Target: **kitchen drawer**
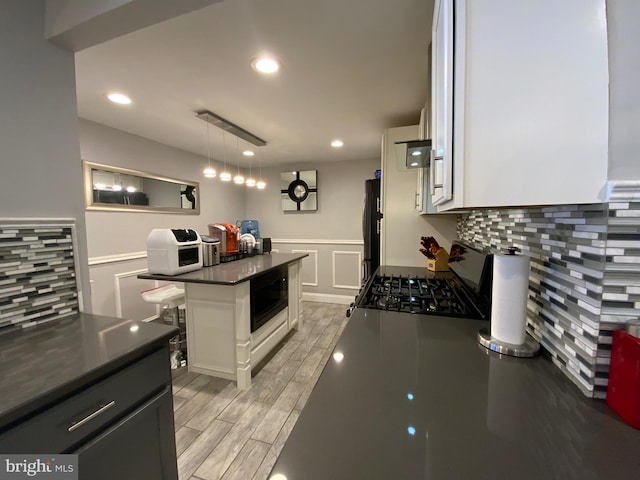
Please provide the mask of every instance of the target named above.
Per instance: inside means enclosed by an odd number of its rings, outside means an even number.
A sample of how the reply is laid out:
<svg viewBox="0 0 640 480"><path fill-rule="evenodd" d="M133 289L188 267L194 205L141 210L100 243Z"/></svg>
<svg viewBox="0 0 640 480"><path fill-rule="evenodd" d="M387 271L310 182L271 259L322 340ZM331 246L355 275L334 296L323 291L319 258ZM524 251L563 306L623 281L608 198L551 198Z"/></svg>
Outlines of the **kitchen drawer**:
<svg viewBox="0 0 640 480"><path fill-rule="evenodd" d="M43 453L62 453L99 431L127 413L171 381L167 349L161 349L67 399L52 406L47 410L31 418L0 436L0 452L7 453L38 454Z"/></svg>

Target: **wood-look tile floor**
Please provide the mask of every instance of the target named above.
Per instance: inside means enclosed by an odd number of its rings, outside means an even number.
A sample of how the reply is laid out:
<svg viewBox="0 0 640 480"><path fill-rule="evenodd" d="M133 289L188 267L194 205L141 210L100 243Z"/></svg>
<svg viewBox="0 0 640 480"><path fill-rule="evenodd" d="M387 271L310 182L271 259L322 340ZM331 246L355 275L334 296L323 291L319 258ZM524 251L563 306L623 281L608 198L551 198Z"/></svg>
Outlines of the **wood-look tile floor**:
<svg viewBox="0 0 640 480"><path fill-rule="evenodd" d="M284 444L321 373L347 321L344 305L310 302L304 302L304 327L298 331L294 330L254 369L251 388L244 391L238 389L234 382L189 372L185 368L174 371L173 392L179 476L180 480L266 480Z"/></svg>

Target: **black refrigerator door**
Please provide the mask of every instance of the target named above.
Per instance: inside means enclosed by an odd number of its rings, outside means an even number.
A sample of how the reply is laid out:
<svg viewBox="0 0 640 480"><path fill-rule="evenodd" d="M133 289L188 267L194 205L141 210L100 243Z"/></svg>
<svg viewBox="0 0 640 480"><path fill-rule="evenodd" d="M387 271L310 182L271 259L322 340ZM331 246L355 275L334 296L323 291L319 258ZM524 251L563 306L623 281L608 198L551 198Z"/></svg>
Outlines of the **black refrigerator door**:
<svg viewBox="0 0 640 480"><path fill-rule="evenodd" d="M375 179L365 180L365 202L363 216L363 234L364 246L363 277L362 282L364 284L379 266L380 258L380 226L379 222L382 217L380 210L380 180Z"/></svg>

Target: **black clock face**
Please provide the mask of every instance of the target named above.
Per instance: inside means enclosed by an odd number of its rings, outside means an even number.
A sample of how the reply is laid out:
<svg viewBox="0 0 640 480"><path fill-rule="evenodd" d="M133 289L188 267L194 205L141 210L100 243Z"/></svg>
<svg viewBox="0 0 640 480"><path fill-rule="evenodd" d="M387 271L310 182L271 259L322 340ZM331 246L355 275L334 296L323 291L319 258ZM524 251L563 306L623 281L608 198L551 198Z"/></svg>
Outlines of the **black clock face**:
<svg viewBox="0 0 640 480"><path fill-rule="evenodd" d="M317 171L295 171L291 172L283 172L281 175L282 184L281 188L282 204L283 211L313 211L317 210Z"/></svg>

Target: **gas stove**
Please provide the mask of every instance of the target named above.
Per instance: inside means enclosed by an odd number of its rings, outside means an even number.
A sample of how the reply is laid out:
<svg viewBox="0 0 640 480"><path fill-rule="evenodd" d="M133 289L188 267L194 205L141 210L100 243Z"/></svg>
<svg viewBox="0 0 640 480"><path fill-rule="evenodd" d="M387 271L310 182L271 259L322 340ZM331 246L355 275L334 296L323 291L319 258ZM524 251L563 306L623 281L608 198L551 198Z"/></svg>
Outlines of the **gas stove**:
<svg viewBox="0 0 640 480"><path fill-rule="evenodd" d="M459 316L466 316L470 314L469 310L459 298L457 293L448 280L441 278L428 278L424 276L392 275L376 275L364 297L361 306L368 308L373 308L411 313L427 314L432 313L447 314Z"/></svg>
<svg viewBox="0 0 640 480"><path fill-rule="evenodd" d="M492 256L479 251L459 242L454 242L452 249L454 253L450 259L450 272L437 273L429 272L424 268L411 267L381 266L369 280L356 300L355 307L360 308L384 310L414 314L436 315L457 317L487 319L490 314L490 309L492 266Z"/></svg>

